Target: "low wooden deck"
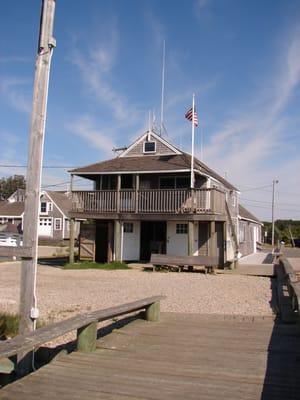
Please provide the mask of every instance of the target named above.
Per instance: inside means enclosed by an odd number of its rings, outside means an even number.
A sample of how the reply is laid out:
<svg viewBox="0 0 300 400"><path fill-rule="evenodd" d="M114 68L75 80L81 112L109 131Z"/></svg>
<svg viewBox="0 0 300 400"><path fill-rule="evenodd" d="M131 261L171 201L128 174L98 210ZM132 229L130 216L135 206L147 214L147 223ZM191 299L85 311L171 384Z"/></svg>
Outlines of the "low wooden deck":
<svg viewBox="0 0 300 400"><path fill-rule="evenodd" d="M97 350L92 353L83 353L75 352L60 357L34 373L0 390L0 400L56 399L112 399L116 400L167 399L211 399L246 399L279 400L300 399L300 335L298 325L284 325L270 318L207 316L203 315L164 313L159 323L152 323L138 319L102 338L97 343Z"/></svg>

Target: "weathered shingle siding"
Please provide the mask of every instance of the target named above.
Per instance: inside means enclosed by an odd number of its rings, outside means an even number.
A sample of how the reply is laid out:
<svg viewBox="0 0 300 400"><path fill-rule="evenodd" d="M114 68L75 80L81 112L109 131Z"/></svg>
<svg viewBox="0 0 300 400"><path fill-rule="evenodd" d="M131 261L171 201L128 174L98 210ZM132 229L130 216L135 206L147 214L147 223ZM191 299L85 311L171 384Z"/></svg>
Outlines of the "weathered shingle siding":
<svg viewBox="0 0 300 400"><path fill-rule="evenodd" d="M242 256L245 256L253 253L254 245L254 235L253 230L256 228L258 231L258 236L257 241L261 241L261 225L255 223L250 221L240 220L239 223L239 229L240 233L243 229L244 231L244 240L239 242L239 249Z"/></svg>
<svg viewBox="0 0 300 400"><path fill-rule="evenodd" d="M170 148L158 140L157 140L151 136L149 141L152 141L156 143L156 150L155 155L166 154L175 154ZM144 146L144 142L147 140L143 140L138 143L127 153L125 157L140 156L146 156L148 155L143 152Z"/></svg>

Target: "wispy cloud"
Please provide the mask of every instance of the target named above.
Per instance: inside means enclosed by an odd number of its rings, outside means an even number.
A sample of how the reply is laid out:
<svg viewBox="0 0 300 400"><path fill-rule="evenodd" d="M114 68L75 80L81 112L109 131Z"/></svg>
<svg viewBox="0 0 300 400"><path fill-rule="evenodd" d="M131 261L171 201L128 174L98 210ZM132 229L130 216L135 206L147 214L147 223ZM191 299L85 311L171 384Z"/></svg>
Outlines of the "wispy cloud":
<svg viewBox="0 0 300 400"><path fill-rule="evenodd" d="M9 56L3 57L5 56L0 56L0 64L15 63L27 63L31 61L32 60L28 57L16 56Z"/></svg>
<svg viewBox="0 0 300 400"><path fill-rule="evenodd" d="M26 169L18 167L11 167L11 165L22 165L26 164L25 157L26 151L19 152L20 144L24 150L24 144L18 135L12 132L0 130L1 145L0 148L0 175L5 176L9 176L17 174L25 175Z"/></svg>
<svg viewBox="0 0 300 400"><path fill-rule="evenodd" d="M3 99L4 99L15 109L22 112L29 113L31 109L31 100L28 94L28 86L31 80L22 78L14 77L0 77L0 93Z"/></svg>
<svg viewBox="0 0 300 400"><path fill-rule="evenodd" d="M213 0L196 0L194 4L195 13L197 17L200 17L203 13L204 10L209 6L212 1Z"/></svg>
<svg viewBox="0 0 300 400"><path fill-rule="evenodd" d="M119 89L119 88L112 84L112 75L111 73L117 62L121 62L118 60L119 40L119 33L114 23L105 33L101 42L95 42L88 48L86 52L76 50L72 56L71 61L79 69L83 82L85 86L97 101L104 105L111 110L114 119L128 122L136 118L138 114L138 110Z"/></svg>
<svg viewBox="0 0 300 400"><path fill-rule="evenodd" d="M294 34L287 46L278 57L281 61L280 68L270 68L267 75L262 77L268 90L264 89L260 92L252 94L257 100L253 102L250 110L249 104L245 104L234 117L224 122L222 128L209 135L211 138L205 148L205 162L215 168L223 175L226 170L230 181L251 185L261 182L273 182L275 169L280 171L276 177L284 183L285 188L292 187L300 193L299 189L294 186L292 168L300 167L300 163L296 160L289 160L292 167L287 169L284 155L286 147L286 137L291 125L292 120L287 107L300 83L300 60L298 56L300 52L300 34ZM267 194L263 193L256 193L256 198L262 199ZM284 200L288 203L288 197Z"/></svg>
<svg viewBox="0 0 300 400"><path fill-rule="evenodd" d="M111 137L112 131L102 131L97 127L96 127L94 122L91 117L87 116L83 116L66 125L67 129L74 134L86 140L90 146L90 147L99 149L106 155L112 155L112 148L115 147L115 142Z"/></svg>

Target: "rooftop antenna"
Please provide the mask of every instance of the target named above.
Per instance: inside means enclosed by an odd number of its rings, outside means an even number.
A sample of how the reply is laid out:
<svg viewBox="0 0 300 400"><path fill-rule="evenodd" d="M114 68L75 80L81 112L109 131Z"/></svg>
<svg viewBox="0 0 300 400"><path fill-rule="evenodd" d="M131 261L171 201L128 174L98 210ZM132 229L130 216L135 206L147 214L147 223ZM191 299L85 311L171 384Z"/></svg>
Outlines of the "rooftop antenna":
<svg viewBox="0 0 300 400"><path fill-rule="evenodd" d="M164 120L164 96L165 78L165 39L163 42L163 54L162 73L162 79L161 98L161 109L160 128L160 135L161 137L164 129L163 118Z"/></svg>
<svg viewBox="0 0 300 400"><path fill-rule="evenodd" d="M150 134L152 130L151 127L151 110L149 110L149 114L148 125L148 130L147 141L150 141Z"/></svg>

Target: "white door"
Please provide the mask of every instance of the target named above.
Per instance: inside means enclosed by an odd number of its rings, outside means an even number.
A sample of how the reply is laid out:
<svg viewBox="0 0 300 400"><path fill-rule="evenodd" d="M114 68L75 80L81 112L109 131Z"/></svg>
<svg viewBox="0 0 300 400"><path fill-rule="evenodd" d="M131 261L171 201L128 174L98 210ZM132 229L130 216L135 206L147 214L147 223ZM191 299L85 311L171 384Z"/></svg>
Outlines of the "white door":
<svg viewBox="0 0 300 400"><path fill-rule="evenodd" d="M40 217L39 220L39 224L38 235L41 236L52 236L52 218L46 217Z"/></svg>

